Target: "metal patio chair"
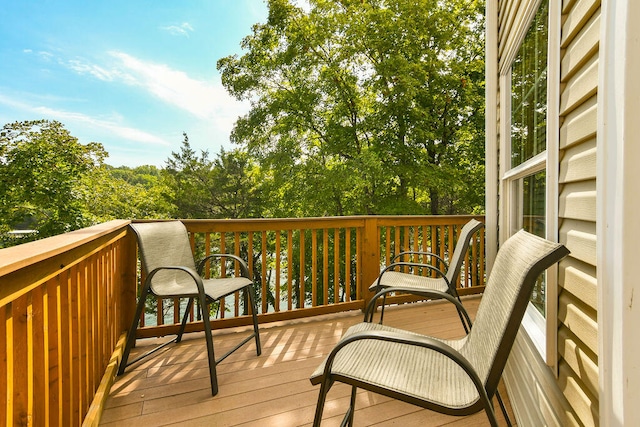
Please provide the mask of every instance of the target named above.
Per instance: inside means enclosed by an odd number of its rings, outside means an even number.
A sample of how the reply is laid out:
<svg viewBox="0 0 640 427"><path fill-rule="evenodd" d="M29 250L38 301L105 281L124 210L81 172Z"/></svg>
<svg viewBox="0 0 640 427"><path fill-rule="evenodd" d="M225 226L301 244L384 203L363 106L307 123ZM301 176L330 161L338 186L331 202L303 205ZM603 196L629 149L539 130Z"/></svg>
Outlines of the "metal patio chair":
<svg viewBox="0 0 640 427"><path fill-rule="evenodd" d="M213 254L206 257L196 267L186 227L180 220L130 224L137 236L142 267L146 274L146 279L141 290L134 319L129 331L125 347L118 371L118 375L124 374L126 367L154 353L167 345L180 342L195 298L198 302L203 321L208 357L212 395L216 395L218 391L216 365L242 346L254 338L258 357L261 353L261 348L257 317L257 308L253 283L250 279L247 266L241 258L230 254ZM136 330L145 305L146 298L149 294L162 298L189 298L177 337L157 347L128 363L128 358L136 339ZM253 323L253 333L217 360L215 358L209 312L209 304L243 289L249 300ZM223 262L228 258L241 269L232 277L205 279L201 277L205 264L215 258Z"/></svg>
<svg viewBox="0 0 640 427"><path fill-rule="evenodd" d="M474 323L468 335L456 340L446 340L410 332L375 323L365 322L352 326L310 378L312 385L321 385L313 426L320 426L326 396L335 381L352 385L350 405L342 425L353 425L357 387L450 415L469 415L484 409L492 426L498 426L491 399L497 393L497 387L523 317L536 279L549 267L570 253L563 245L551 242L521 230L510 238L501 246L479 305ZM456 298L440 291L424 291L428 294L435 293L454 304L469 319L463 306ZM500 401L501 408L506 417L506 410ZM373 300L368 309L376 306Z"/></svg>
<svg viewBox="0 0 640 427"><path fill-rule="evenodd" d="M472 219L464 225L459 234L457 242L449 264L441 257L435 253L418 251L404 251L393 257L390 264L383 269L376 280L368 289L373 292L378 292L386 288L399 287L404 288L406 293L413 294L426 290L434 290L447 293L460 300L456 287L458 282L463 262L473 236L476 232L483 228L484 224L474 219ZM423 275L397 271L406 268L421 269L430 275ZM410 261L403 261L409 257L419 257L423 259L430 259L430 263ZM381 310L380 323L383 319L386 296L386 292L383 297ZM468 327L463 320L463 316L459 313L464 328L468 333ZM431 276L430 272L435 272L435 277ZM370 314L372 322L373 309Z"/></svg>

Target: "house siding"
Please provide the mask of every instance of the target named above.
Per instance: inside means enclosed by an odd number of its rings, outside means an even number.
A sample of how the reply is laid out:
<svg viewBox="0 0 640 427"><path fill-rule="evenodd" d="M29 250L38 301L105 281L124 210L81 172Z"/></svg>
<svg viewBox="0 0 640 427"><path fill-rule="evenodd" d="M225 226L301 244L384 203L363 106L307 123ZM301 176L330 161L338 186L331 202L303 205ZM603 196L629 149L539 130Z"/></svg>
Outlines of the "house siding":
<svg viewBox="0 0 640 427"><path fill-rule="evenodd" d="M571 255L559 264L558 325L558 385L582 425L599 425L598 376L598 338L596 260L596 156L597 108L600 20L600 1L596 0L564 1L561 34L560 158L559 173L559 241L571 249Z"/></svg>
<svg viewBox="0 0 640 427"><path fill-rule="evenodd" d="M601 17L599 0L566 0L562 2L560 68L559 116L558 197L558 238L572 253L558 265L557 319L557 374L546 365L526 333L519 334L505 371L505 378L515 412L521 425L599 426L598 374L598 292L596 276L596 170L599 48ZM498 62L500 71L513 59L507 56L520 41L514 34L520 34L526 2L519 0L504 0L498 2ZM496 99L500 102L499 93L495 93Z"/></svg>
<svg viewBox="0 0 640 427"><path fill-rule="evenodd" d="M556 378L548 367L541 360L537 350L522 328L514 344L504 375L510 400L517 417L518 426L546 426L565 427L581 425L575 413L564 396Z"/></svg>

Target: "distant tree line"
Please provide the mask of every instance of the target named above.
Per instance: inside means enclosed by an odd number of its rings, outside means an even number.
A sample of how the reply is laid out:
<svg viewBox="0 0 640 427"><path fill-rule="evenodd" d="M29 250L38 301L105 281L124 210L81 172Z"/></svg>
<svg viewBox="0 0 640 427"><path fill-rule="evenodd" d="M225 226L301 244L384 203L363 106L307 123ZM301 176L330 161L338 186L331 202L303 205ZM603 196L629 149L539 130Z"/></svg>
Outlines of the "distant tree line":
<svg viewBox="0 0 640 427"><path fill-rule="evenodd" d="M242 43L244 55L224 57L217 62L225 87L235 98L251 101L251 111L237 120L231 138L236 148L214 154L192 149L186 132L178 150L167 159L164 166L114 167L105 163L108 154L100 143L81 144L60 122L45 120L8 123L0 133L0 247L58 234L113 219L156 218L240 218L329 216L371 214L457 214L482 213L484 202L484 77L483 2L474 0L424 1L406 0L315 0L308 11L295 6L288 0L268 0L268 22L256 25ZM17 228L37 230L37 234L16 238L6 233Z"/></svg>

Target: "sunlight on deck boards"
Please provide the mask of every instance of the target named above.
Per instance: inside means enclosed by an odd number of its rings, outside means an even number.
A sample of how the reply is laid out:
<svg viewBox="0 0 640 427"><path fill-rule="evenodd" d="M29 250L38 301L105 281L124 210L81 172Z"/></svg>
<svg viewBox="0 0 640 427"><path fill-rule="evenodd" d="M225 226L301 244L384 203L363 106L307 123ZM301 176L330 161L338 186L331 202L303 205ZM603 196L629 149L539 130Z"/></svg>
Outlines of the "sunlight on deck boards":
<svg viewBox="0 0 640 427"><path fill-rule="evenodd" d="M310 385L309 376L340 338L348 327L363 320L360 311L261 325L262 356L256 357L254 340L218 364L219 395L211 397L205 342L201 333L185 335L181 344L170 346L128 370L125 374L117 378L111 390L101 422L103 426L135 425L140 426L178 425L205 426L307 426L312 424L319 387ZM488 425L484 412L468 417L455 417L440 414L361 390L356 402L355 425L360 426L465 426ZM387 308L384 324L444 338L454 338L464 334L459 319L453 307L438 301ZM348 406L350 387L337 383L329 394L325 408L323 426L338 426ZM214 332L214 345L217 354L221 354L245 335L246 328ZM463 302L473 316L477 308L479 297L468 297ZM138 341L137 353L156 340ZM500 424L504 422L496 402L496 410ZM506 390L501 386L501 394L506 398Z"/></svg>

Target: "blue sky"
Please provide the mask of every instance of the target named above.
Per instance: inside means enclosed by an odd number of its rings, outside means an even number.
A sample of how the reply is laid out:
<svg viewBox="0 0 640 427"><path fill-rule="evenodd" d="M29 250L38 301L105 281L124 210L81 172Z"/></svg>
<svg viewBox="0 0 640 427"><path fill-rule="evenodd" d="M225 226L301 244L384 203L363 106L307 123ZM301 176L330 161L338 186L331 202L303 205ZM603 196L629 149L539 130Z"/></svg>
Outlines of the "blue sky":
<svg viewBox="0 0 640 427"><path fill-rule="evenodd" d="M150 164L162 167L172 151L178 151L183 139L182 133L187 131L192 147L198 150L207 149L212 157L223 147L230 149L229 134L237 117L248 111L248 104L235 101L222 87L216 65L218 58L233 54L241 54L240 41L251 32L252 24L266 21L267 9L263 0L108 0L99 1L91 0L22 0L3 2L0 13L0 126L15 121L43 119L58 120L82 143L101 142L109 154L106 163L115 166L134 166Z"/></svg>

